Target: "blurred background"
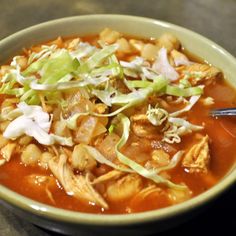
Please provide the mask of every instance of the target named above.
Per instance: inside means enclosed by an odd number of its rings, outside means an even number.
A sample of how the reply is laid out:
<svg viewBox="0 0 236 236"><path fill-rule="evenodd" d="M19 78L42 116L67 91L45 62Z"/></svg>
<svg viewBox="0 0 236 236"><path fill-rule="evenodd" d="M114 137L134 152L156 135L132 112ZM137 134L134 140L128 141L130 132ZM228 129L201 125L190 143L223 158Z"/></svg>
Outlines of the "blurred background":
<svg viewBox="0 0 236 236"><path fill-rule="evenodd" d="M236 0L134 0L40 0L0 0L0 39L27 27L50 20L64 17L89 14L124 14L142 16L148 17L170 22L187 28L203 35L214 41L236 56ZM236 186L211 205L208 210L184 224L174 229L158 235L196 235L220 233L223 232L224 236L229 235L235 235L236 229ZM0 205L0 236L42 236L57 235L39 228L27 222L23 221L20 217L16 216Z"/></svg>

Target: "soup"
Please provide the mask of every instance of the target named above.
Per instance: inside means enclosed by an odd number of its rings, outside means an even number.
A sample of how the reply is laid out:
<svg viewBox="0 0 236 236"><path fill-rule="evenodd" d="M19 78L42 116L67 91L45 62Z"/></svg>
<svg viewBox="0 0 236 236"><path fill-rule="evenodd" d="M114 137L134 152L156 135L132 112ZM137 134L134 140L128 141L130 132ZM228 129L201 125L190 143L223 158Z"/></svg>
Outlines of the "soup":
<svg viewBox="0 0 236 236"><path fill-rule="evenodd" d="M140 212L162 208L183 202L207 190L217 183L234 164L236 132L234 125L234 118L216 118L208 116L210 109L235 106L236 92L225 82L222 72L218 69L197 59L183 49L175 35L165 34L156 39L143 39L125 36L111 29L104 29L99 35L83 37L61 38L23 50L22 54L14 57L10 63L1 67L0 110L1 108L0 137L0 183L25 196L56 207L83 212L111 214Z"/></svg>

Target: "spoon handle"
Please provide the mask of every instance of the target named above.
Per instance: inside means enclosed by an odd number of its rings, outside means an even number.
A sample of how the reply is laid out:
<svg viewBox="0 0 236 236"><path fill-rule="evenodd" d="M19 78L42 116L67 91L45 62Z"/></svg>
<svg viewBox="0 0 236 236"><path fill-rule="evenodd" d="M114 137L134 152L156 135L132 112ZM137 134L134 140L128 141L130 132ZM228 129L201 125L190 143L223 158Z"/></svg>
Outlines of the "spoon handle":
<svg viewBox="0 0 236 236"><path fill-rule="evenodd" d="M236 116L236 108L224 108L222 109L215 109L210 111L210 115L213 116Z"/></svg>

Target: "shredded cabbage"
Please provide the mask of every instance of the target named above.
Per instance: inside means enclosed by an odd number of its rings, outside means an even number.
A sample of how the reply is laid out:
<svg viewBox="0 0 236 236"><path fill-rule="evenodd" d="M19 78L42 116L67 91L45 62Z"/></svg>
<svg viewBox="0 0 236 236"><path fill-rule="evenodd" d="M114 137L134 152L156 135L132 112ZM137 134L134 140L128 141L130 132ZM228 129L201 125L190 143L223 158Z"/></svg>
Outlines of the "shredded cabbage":
<svg viewBox="0 0 236 236"><path fill-rule="evenodd" d="M157 167L159 168L154 168L154 169L157 174L163 171L169 170L175 168L180 161L184 153L184 151L178 151L172 158L169 164L165 166Z"/></svg>
<svg viewBox="0 0 236 236"><path fill-rule="evenodd" d="M76 50L71 51L70 54L73 57L71 58L75 58L81 62L81 58L82 59L86 57L91 56L91 54L95 52L98 49L95 47L90 45L89 43L79 42L75 49Z"/></svg>
<svg viewBox="0 0 236 236"><path fill-rule="evenodd" d="M38 53L34 52L31 54L28 60L28 64L31 64L34 60L38 60L38 61L48 57L54 52L56 51L57 47L58 46L54 44L50 46L46 45L42 45L42 50L39 52Z"/></svg>
<svg viewBox="0 0 236 236"><path fill-rule="evenodd" d="M75 72L75 74L79 75L83 73L87 73L91 72L91 70L95 68L105 59L111 55L118 49L118 45L117 44L113 44L113 45L106 46L100 50L96 52L83 63L81 65Z"/></svg>
<svg viewBox="0 0 236 236"><path fill-rule="evenodd" d="M193 87L185 88L181 88L177 86L175 86L167 85L165 92L166 94L176 96L188 97L196 95L200 95L203 94L203 88L201 87Z"/></svg>
<svg viewBox="0 0 236 236"><path fill-rule="evenodd" d="M49 134L51 123L50 117L47 113L43 111L41 106L29 106L23 102L17 105L18 107L16 113L20 114L20 111L22 114L13 120L7 127L3 134L3 137L14 140L21 136L25 134L29 136L34 137L40 144L47 145L51 145L55 143L58 143L62 145L71 146L73 145L72 138L67 138L58 136L53 134Z"/></svg>
<svg viewBox="0 0 236 236"><path fill-rule="evenodd" d="M100 163L103 164L105 164L117 170L130 173L134 172L133 170L128 168L122 167L118 165L115 164L102 155L97 149L91 146L84 144L79 144L79 147L85 149L90 156L91 156Z"/></svg>
<svg viewBox="0 0 236 236"><path fill-rule="evenodd" d="M170 114L171 117L175 117L180 115L190 110L191 110L192 107L196 104L200 97L200 95L194 95L196 96L192 96L189 101L187 106L186 106L182 109L177 111Z"/></svg>
<svg viewBox="0 0 236 236"><path fill-rule="evenodd" d="M163 122L164 122L168 119L169 113L165 110L161 108L152 108L150 104L149 103L148 109L146 113L147 117L151 124L153 124L155 126L159 126L163 124Z"/></svg>
<svg viewBox="0 0 236 236"><path fill-rule="evenodd" d="M173 81L177 80L179 76L177 72L175 71L174 67L172 67L169 63L167 53L166 47L165 49L164 47L160 49L158 53L158 56L152 67L153 70L161 74L172 81Z"/></svg>
<svg viewBox="0 0 236 236"><path fill-rule="evenodd" d="M128 166L140 175L153 181L156 183L165 185L168 187L182 190L186 189L186 186L182 185L176 184L166 179L159 175L154 171L148 170L136 162L132 160L120 152L120 150L125 144L129 137L130 123L129 119L124 115L120 114L117 116L120 120L123 126L123 133L121 138L117 144L116 143L115 150L116 154L120 162Z"/></svg>
<svg viewBox="0 0 236 236"><path fill-rule="evenodd" d="M204 128L202 126L194 125L184 119L180 118L170 117L168 119L169 128L164 132L163 142L164 141L168 143L177 143L181 142L181 136L191 133L194 131L200 131Z"/></svg>

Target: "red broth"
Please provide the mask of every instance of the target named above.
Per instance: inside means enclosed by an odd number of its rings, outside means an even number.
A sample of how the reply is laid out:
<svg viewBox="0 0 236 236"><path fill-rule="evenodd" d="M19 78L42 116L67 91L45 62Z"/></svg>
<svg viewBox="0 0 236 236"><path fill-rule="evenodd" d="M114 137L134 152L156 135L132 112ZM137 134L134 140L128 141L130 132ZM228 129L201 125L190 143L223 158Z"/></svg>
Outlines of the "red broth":
<svg viewBox="0 0 236 236"><path fill-rule="evenodd" d="M224 118L214 118L209 115L209 110L215 108L232 107L236 107L236 93L235 89L231 87L222 79L204 88L204 93L205 97L214 97L215 104L209 107L203 106L200 101L194 106L188 114L188 120L192 123L199 125L204 124L204 130L197 133L208 134L210 141L210 152L211 158L208 174L194 173L190 173L184 168L180 164L175 168L169 172L174 182L180 183L184 183L192 190L192 197L199 195L213 186L226 174L236 161L236 118L232 117ZM27 176L32 175L44 175L53 176L51 172L38 166L27 166L22 163L20 157L16 155L8 162L0 167L0 183L12 190L27 197L52 206L69 210L82 212L111 214L141 212L166 207L172 204L169 198L162 192L154 192L146 197L142 198L137 195L127 200L122 201L117 204L116 202L108 201L110 208L106 210L92 203L84 203L73 197L66 194L63 188L58 181L54 179L49 188L53 198L53 202L48 196L43 185L29 183ZM155 149L159 144L158 140L145 138L139 139L132 132L129 139L129 144L134 140L138 143L140 147L143 146L143 153L149 153ZM193 143L193 133L182 137L182 143L170 145L174 150L184 150L189 148ZM97 36L83 37L83 40L93 44L97 44ZM32 50L38 50L36 45ZM2 100L6 97L1 95ZM125 154L126 150L124 147L123 151ZM122 56L124 60L126 56ZM135 154L140 156L140 153Z"/></svg>

